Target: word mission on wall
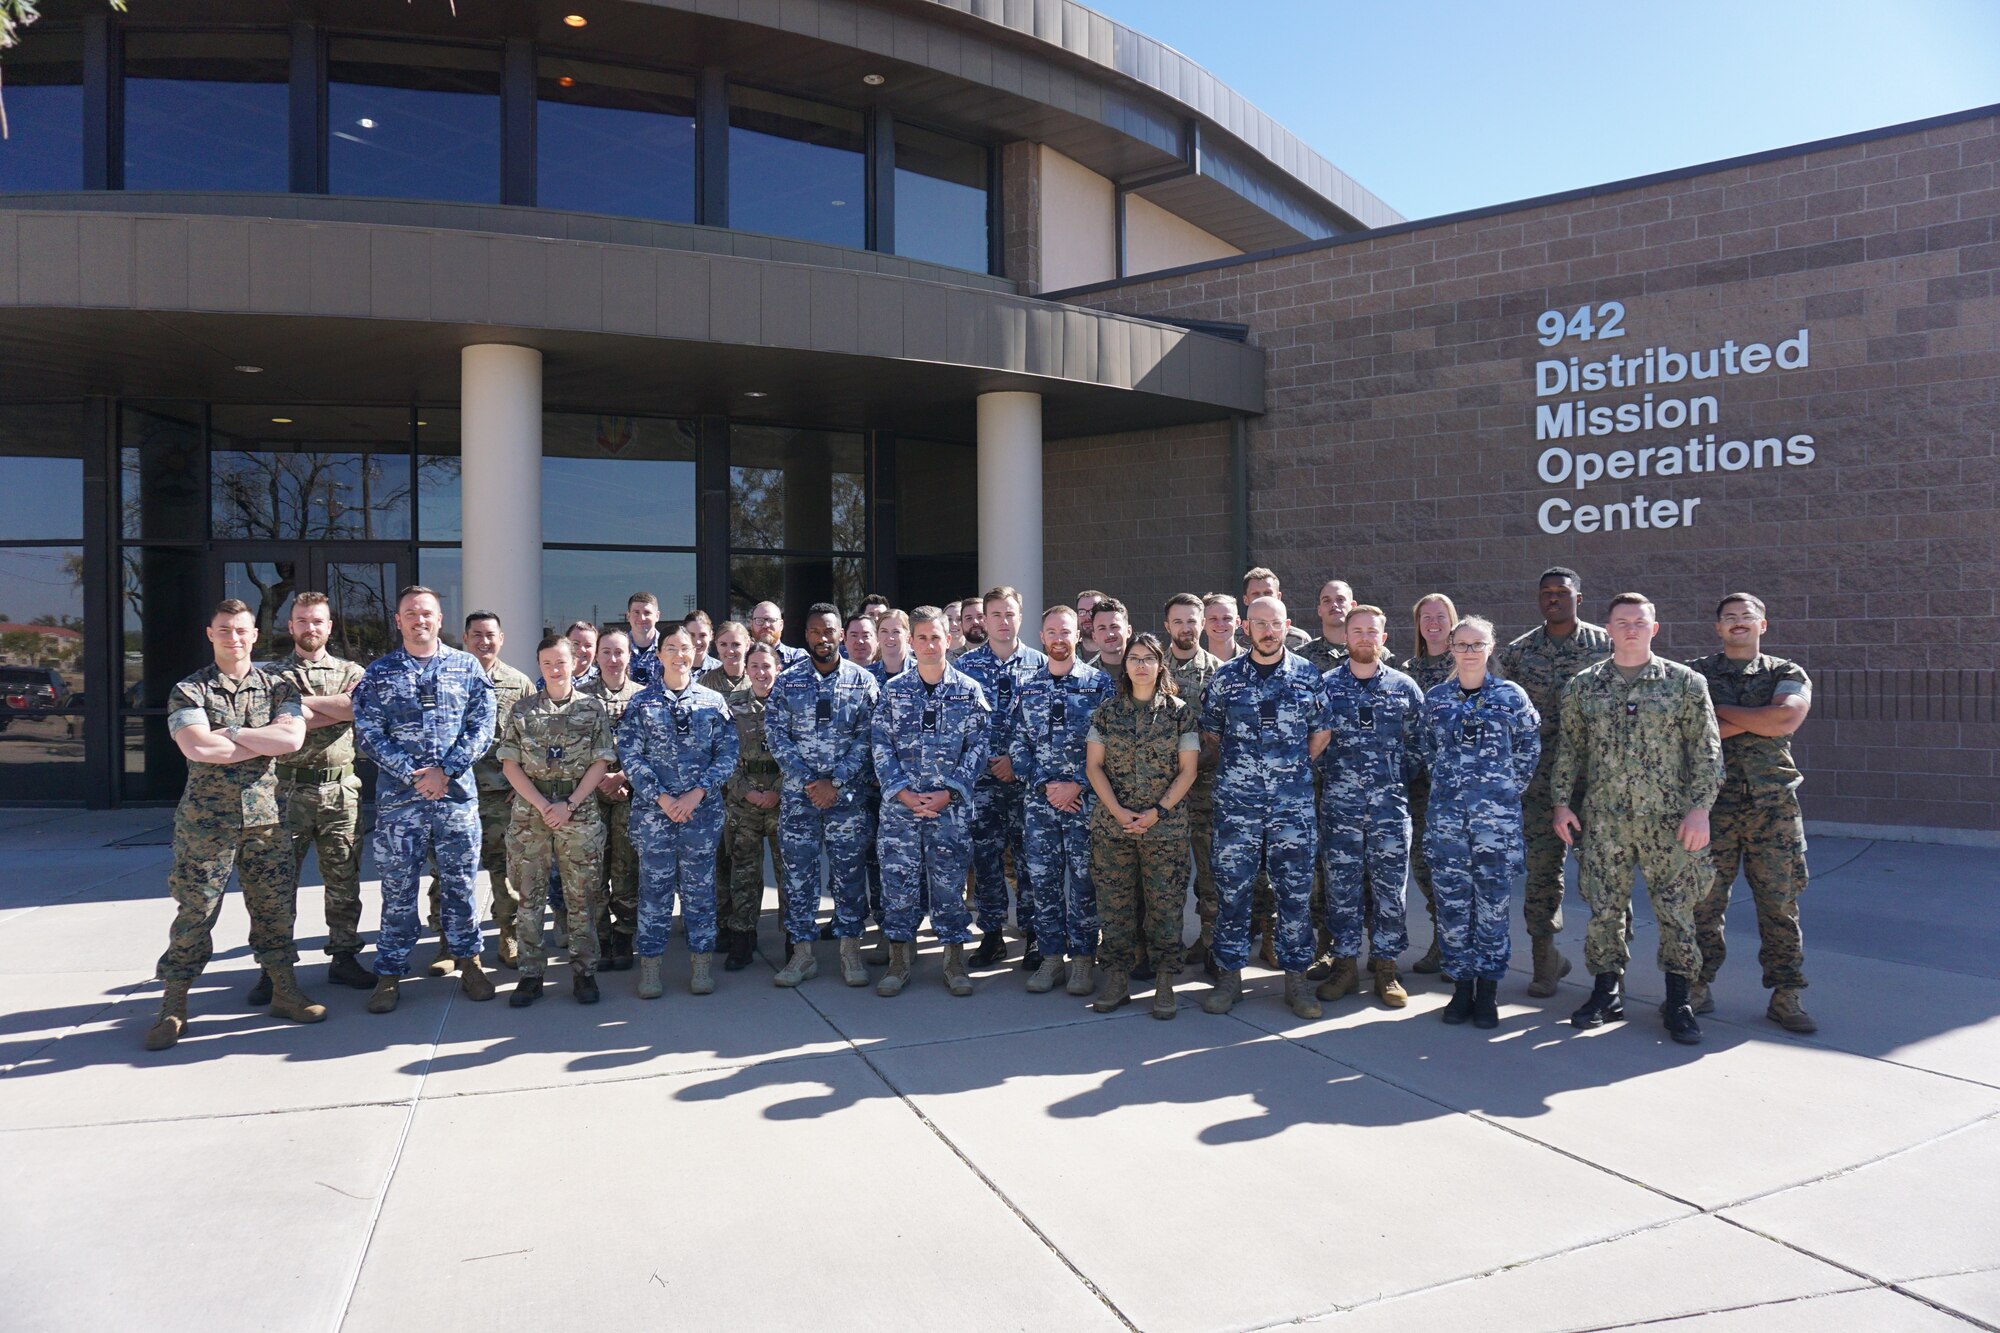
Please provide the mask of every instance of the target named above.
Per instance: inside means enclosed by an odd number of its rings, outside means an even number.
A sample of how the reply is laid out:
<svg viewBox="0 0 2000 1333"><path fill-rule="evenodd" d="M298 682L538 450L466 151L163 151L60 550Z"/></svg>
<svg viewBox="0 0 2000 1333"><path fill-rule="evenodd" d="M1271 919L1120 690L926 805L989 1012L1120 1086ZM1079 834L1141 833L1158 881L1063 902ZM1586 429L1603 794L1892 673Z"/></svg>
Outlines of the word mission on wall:
<svg viewBox="0 0 2000 1333"><path fill-rule="evenodd" d="M1538 527L1547 535L1691 526L1703 499L1686 491L1704 475L1810 465L1818 455L1810 433L1739 437L1722 420L1721 393L1731 381L1807 369L1810 363L1810 329L1764 343L1734 340L1693 348L1627 341L1626 308L1618 301L1546 312L1536 318L1537 341L1546 351L1533 360L1538 479L1565 492L1545 499L1537 508Z"/></svg>

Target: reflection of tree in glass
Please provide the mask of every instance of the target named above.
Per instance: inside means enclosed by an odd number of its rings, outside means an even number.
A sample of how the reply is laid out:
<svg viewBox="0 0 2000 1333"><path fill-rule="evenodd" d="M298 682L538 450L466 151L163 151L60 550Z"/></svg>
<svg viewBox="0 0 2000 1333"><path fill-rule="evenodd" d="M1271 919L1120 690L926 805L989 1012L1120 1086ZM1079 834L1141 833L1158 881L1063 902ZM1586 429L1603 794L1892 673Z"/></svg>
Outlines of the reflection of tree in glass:
<svg viewBox="0 0 2000 1333"><path fill-rule="evenodd" d="M335 629L329 648L336 655L366 665L387 651L394 643L390 602L393 591L389 586L394 577L393 566L376 563L329 563L327 593L332 605Z"/></svg>
<svg viewBox="0 0 2000 1333"><path fill-rule="evenodd" d="M211 455L214 536L218 538L351 539L403 538L408 535L410 480L408 456L307 451L284 452L216 451Z"/></svg>

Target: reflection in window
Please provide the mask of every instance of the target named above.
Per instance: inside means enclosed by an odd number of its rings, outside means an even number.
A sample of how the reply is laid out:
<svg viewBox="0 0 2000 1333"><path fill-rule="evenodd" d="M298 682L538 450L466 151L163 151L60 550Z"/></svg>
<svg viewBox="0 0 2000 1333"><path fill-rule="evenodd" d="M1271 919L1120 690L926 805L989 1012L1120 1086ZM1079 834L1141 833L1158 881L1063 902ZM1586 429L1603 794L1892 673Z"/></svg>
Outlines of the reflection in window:
<svg viewBox="0 0 2000 1333"><path fill-rule="evenodd" d="M213 411L210 455L212 528L217 539L407 539L410 535L412 476L407 412L394 409L336 408L284 409L217 406Z"/></svg>
<svg viewBox="0 0 2000 1333"><path fill-rule="evenodd" d="M899 438L896 442L895 471L898 593L901 605L944 605L977 587L977 471L974 445Z"/></svg>
<svg viewBox="0 0 2000 1333"><path fill-rule="evenodd" d="M282 192L288 188L289 40L277 33L173 33L136 31L125 36L125 137L124 184L127 189L189 189Z"/></svg>
<svg viewBox="0 0 2000 1333"><path fill-rule="evenodd" d="M542 482L544 537L545 542L691 546L695 544L695 425L679 420L574 414L547 414L544 419Z"/></svg>
<svg viewBox="0 0 2000 1333"><path fill-rule="evenodd" d="M866 517L863 439L860 435L773 427L736 426L731 431L731 548L825 552L860 552L865 549Z"/></svg>
<svg viewBox="0 0 2000 1333"><path fill-rule="evenodd" d="M297 561L226 561L223 565L223 597L240 600L250 607L258 630L255 654L260 661L282 660L292 652L294 642L288 627L292 602L305 577L304 568Z"/></svg>
<svg viewBox="0 0 2000 1333"><path fill-rule="evenodd" d="M459 547L420 547L417 556L417 582L434 590L439 597L444 619L442 637L453 646L462 646L463 619L470 609L463 599L463 564ZM538 633L536 626L529 629Z"/></svg>
<svg viewBox="0 0 2000 1333"><path fill-rule="evenodd" d="M423 541L458 541L462 538L460 415L456 409L422 408L417 411L417 490L418 538Z"/></svg>
<svg viewBox="0 0 2000 1333"><path fill-rule="evenodd" d="M0 406L0 541L81 540L83 535L82 462L80 456L82 425L80 408L72 404Z"/></svg>
<svg viewBox="0 0 2000 1333"><path fill-rule="evenodd" d="M787 626L803 626L806 609L816 602L827 601L848 611L857 609L863 596L864 560L858 556L814 556L732 555L729 567L729 600L731 617L747 621L751 608L761 601L771 601L781 606Z"/></svg>
<svg viewBox="0 0 2000 1333"><path fill-rule="evenodd" d="M325 582L334 624L328 647L333 654L366 665L400 643L400 636L394 625L394 598L399 585L397 564L393 561L327 560L325 567Z"/></svg>
<svg viewBox="0 0 2000 1333"><path fill-rule="evenodd" d="M545 56L539 62L537 122L539 206L674 221L694 220L695 164L694 82L687 76Z"/></svg>
<svg viewBox="0 0 2000 1333"><path fill-rule="evenodd" d="M121 552L121 706L128 708L164 708L173 685L202 665L210 657L203 633L206 609L203 558L195 548L126 548Z"/></svg>
<svg viewBox="0 0 2000 1333"><path fill-rule="evenodd" d="M861 112L754 89L730 88L729 177L729 224L732 229L791 237L856 248L866 245L866 213L863 120Z"/></svg>
<svg viewBox="0 0 2000 1333"><path fill-rule="evenodd" d="M126 539L197 540L206 536L205 465L202 407L198 404L169 404L126 406L121 415L121 533Z"/></svg>
<svg viewBox="0 0 2000 1333"><path fill-rule="evenodd" d="M82 121L82 40L80 32L52 30L37 25L30 40L6 53L4 86L9 135L0 142L0 192L73 191L83 188Z"/></svg>
<svg viewBox="0 0 2000 1333"><path fill-rule="evenodd" d="M83 800L85 624L83 616L83 551L81 547L0 547L0 800Z"/></svg>
<svg viewBox="0 0 2000 1333"><path fill-rule="evenodd" d="M895 127L895 248L898 255L983 272L989 268L988 154L984 147L899 123Z"/></svg>
<svg viewBox="0 0 2000 1333"><path fill-rule="evenodd" d="M556 629L581 619L602 627L624 621L628 597L636 591L649 591L659 599L664 617L682 616L697 606L695 556L693 552L647 552L544 549L543 556L543 612L545 624Z"/></svg>
<svg viewBox="0 0 2000 1333"><path fill-rule="evenodd" d="M497 203L500 192L500 65L497 51L386 40L333 38L328 47L328 184L333 194Z"/></svg>
<svg viewBox="0 0 2000 1333"><path fill-rule="evenodd" d="M124 750L121 783L123 800L131 801L173 801L181 795L186 782L186 762L168 732L165 715L130 717L124 720Z"/></svg>

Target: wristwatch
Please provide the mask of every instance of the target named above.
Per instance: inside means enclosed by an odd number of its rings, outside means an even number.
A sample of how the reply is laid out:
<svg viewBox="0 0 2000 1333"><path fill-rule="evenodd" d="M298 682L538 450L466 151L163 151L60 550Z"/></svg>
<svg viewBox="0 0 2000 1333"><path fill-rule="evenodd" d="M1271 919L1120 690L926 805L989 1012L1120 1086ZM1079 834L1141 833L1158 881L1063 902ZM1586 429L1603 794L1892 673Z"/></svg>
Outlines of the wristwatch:
<svg viewBox="0 0 2000 1333"><path fill-rule="evenodd" d="M1168 809L1162 804L1156 803L1153 809L1156 816L1159 820L1163 821L1170 815Z"/></svg>

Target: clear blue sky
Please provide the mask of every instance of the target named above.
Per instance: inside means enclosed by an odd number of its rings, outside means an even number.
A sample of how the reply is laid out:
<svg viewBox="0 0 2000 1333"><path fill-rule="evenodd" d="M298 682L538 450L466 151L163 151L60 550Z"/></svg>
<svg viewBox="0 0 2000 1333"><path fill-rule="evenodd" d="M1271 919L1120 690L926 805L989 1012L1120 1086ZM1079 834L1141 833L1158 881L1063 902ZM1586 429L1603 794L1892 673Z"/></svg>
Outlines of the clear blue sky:
<svg viewBox="0 0 2000 1333"><path fill-rule="evenodd" d="M2000 3L1989 0L1657 0L1646 3L1571 0L1085 0L1095 9L1178 49L1236 89L1405 216L1417 218L1515 200L2000 102Z"/></svg>

